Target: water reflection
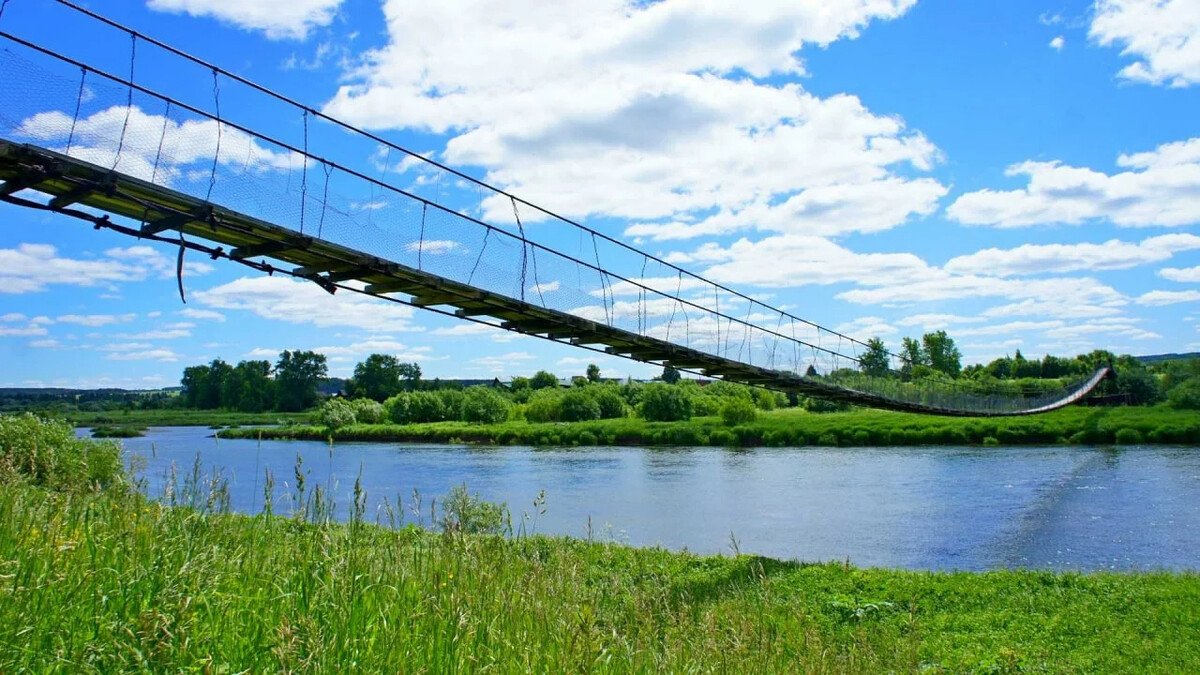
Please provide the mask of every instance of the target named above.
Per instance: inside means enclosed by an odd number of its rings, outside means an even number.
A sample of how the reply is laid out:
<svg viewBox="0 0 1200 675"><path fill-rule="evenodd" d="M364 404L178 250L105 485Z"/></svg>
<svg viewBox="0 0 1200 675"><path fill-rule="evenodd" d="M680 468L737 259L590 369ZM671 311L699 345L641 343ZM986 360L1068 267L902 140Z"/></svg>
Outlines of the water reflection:
<svg viewBox="0 0 1200 675"><path fill-rule="evenodd" d="M159 493L173 462L184 472L199 454L204 468L218 467L229 477L233 508L250 513L262 510L265 472L274 474L276 511L288 507L297 457L302 458L309 486L326 486L344 515L359 473L369 497L368 513L383 513L385 498L412 519L413 489L422 496L426 522L430 500L462 482L489 500L507 502L517 521L544 489L548 510L537 522L538 532L581 536L591 529L636 545L659 545L702 552L729 552L731 532L744 552L807 560L849 560L860 565L931 569L985 569L1016 566L1062 569L1194 568L1200 556L1200 454L1181 448L1092 449L1068 447L1018 448L770 448L743 450L704 448L657 450L634 448L539 449L370 443L337 445L307 442L216 441L205 428L161 428L125 443L128 452L144 458L143 475L152 494Z"/></svg>

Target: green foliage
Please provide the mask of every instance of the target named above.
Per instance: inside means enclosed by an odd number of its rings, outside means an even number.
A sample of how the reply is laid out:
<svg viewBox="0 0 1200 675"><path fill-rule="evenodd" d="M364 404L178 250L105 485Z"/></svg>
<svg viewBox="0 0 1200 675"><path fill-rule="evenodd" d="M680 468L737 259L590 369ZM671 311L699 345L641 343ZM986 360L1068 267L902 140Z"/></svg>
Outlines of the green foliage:
<svg viewBox="0 0 1200 675"><path fill-rule="evenodd" d="M586 390L595 400L599 407L600 419L614 419L626 417L628 409L616 386L610 385L591 387Z"/></svg>
<svg viewBox="0 0 1200 675"><path fill-rule="evenodd" d="M1154 403L1161 399L1156 378L1146 368L1138 366L1118 368L1115 386L1117 392L1127 395L1131 403L1135 405L1146 405Z"/></svg>
<svg viewBox="0 0 1200 675"><path fill-rule="evenodd" d="M665 422L690 419L692 415L692 399L688 392L682 388L660 383L651 383L643 388L639 407L641 416L645 419L651 421L661 421Z"/></svg>
<svg viewBox="0 0 1200 675"><path fill-rule="evenodd" d="M281 355L275 366L275 377L278 409L285 412L306 410L314 406L317 400L317 387L320 381L327 376L327 364L325 355L309 351L285 351Z"/></svg>
<svg viewBox="0 0 1200 675"><path fill-rule="evenodd" d="M388 417L384 407L380 402L364 398L351 401L356 422L360 424L379 424L387 421Z"/></svg>
<svg viewBox="0 0 1200 675"><path fill-rule="evenodd" d="M1170 406L1177 409L1192 410L1200 410L1200 377L1194 377L1173 388L1168 395L1168 401Z"/></svg>
<svg viewBox="0 0 1200 675"><path fill-rule="evenodd" d="M938 331L925 334L922 339L922 347L929 364L933 369L954 377L958 375L961 370L961 354L954 341L943 329Z"/></svg>
<svg viewBox="0 0 1200 675"><path fill-rule="evenodd" d="M441 513L438 524L442 532L469 534L502 534L509 519L506 505L491 503L483 500L476 494L471 494L465 484L454 487L441 501Z"/></svg>
<svg viewBox="0 0 1200 675"><path fill-rule="evenodd" d="M867 343L865 353L860 356L860 367L863 373L869 376L880 377L888 375L890 371L890 356L885 344L879 337L872 337Z"/></svg>
<svg viewBox="0 0 1200 675"><path fill-rule="evenodd" d="M461 408L461 419L468 423L494 424L507 420L512 406L506 398L497 392L487 387L481 386L469 387L464 393Z"/></svg>
<svg viewBox="0 0 1200 675"><path fill-rule="evenodd" d="M601 372L598 366L594 363L588 365L586 371L586 376L589 383L599 383L601 379Z"/></svg>
<svg viewBox="0 0 1200 675"><path fill-rule="evenodd" d="M726 425L732 426L750 423L756 420L758 416L758 410L753 404L741 398L730 398L725 402L720 411L721 418Z"/></svg>
<svg viewBox="0 0 1200 675"><path fill-rule="evenodd" d="M408 416L405 423L423 423L438 422L448 419L444 396L439 392L420 391L407 394L408 400L407 410Z"/></svg>
<svg viewBox="0 0 1200 675"><path fill-rule="evenodd" d="M553 374L544 370L540 370L529 381L530 387L534 390L558 388L558 378Z"/></svg>
<svg viewBox="0 0 1200 675"><path fill-rule="evenodd" d="M124 484L125 476L119 445L112 441L99 441L76 438L73 427L64 421L43 419L27 413L20 415L0 415L0 484L24 482L37 486L62 491L82 491L106 488Z"/></svg>
<svg viewBox="0 0 1200 675"><path fill-rule="evenodd" d="M344 399L338 398L332 398L323 402L317 411L316 419L319 424L331 430L354 424L356 420L354 407Z"/></svg>
<svg viewBox="0 0 1200 675"><path fill-rule="evenodd" d="M372 354L356 365L353 377L348 384L348 393L354 396L369 398L381 402L401 391L401 362L394 355ZM419 374L419 365L416 370Z"/></svg>
<svg viewBox="0 0 1200 675"><path fill-rule="evenodd" d="M579 389L573 389L559 398L559 420L566 422L577 422L601 419L601 411L600 406L595 397Z"/></svg>
<svg viewBox="0 0 1200 675"><path fill-rule="evenodd" d="M667 384L675 384L679 382L681 378L681 373L674 367L668 364L664 368L660 379Z"/></svg>
<svg viewBox="0 0 1200 675"><path fill-rule="evenodd" d="M1143 443L1143 438L1140 432L1135 429L1125 428L1117 431L1115 435L1115 443L1122 445L1137 445Z"/></svg>
<svg viewBox="0 0 1200 675"><path fill-rule="evenodd" d="M530 422L541 423L559 421L561 416L561 403L562 394L556 390L547 389L535 392L526 405L525 412L525 418Z"/></svg>

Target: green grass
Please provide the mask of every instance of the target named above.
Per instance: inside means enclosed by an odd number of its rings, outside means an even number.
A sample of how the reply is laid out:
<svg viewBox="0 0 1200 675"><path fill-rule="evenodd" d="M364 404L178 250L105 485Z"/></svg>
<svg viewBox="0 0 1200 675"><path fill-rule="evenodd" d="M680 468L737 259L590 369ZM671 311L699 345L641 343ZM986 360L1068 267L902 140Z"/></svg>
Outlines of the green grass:
<svg viewBox="0 0 1200 675"><path fill-rule="evenodd" d="M130 438L145 436L146 427L138 425L99 425L91 429L91 434L93 438Z"/></svg>
<svg viewBox="0 0 1200 675"><path fill-rule="evenodd" d="M308 517L230 515L224 483L194 470L163 504L146 500L121 477L112 442L75 440L68 425L24 417L0 417L0 654L0 672L679 672L1176 673L1200 669L1200 577L1192 573L1086 574L1010 570L983 574L911 572L785 562L754 556L702 556L566 538L462 534L452 523L438 534L415 526L381 527L363 522L361 505L350 524L330 523L315 491L296 496ZM445 502L485 530L495 525L498 513L461 492Z"/></svg>
<svg viewBox="0 0 1200 675"><path fill-rule="evenodd" d="M277 412L247 413L233 411L178 409L162 409L158 410L126 410L95 412L54 412L38 413L66 419L76 426L92 427L110 425L142 427L153 426L206 426L217 427L237 425L275 425L284 421L297 422L309 422L312 413L281 413Z"/></svg>
<svg viewBox="0 0 1200 675"><path fill-rule="evenodd" d="M709 557L562 538L454 535L360 524L318 525L281 517L249 517L158 506L127 492L68 494L12 486L0 493L0 672L101 672L202 670L208 672L475 672L488 667L499 672L1055 672L1195 672L1200 666L1200 578L1193 574L1060 574L1030 571L943 574L856 568L837 563L805 565L749 556Z"/></svg>
<svg viewBox="0 0 1200 675"><path fill-rule="evenodd" d="M717 417L702 417L683 422L660 423L631 418L572 423L509 422L492 425L477 425L457 422L405 425L352 425L332 431L317 426L298 426L269 429L233 429L220 432L220 437L325 440L330 436L339 441L450 442L567 446L600 444L637 445L789 446L861 446L1071 444L1104 444L1116 442L1119 432L1125 442L1137 438L1147 443L1200 444L1200 417L1193 412L1161 407L1088 408L1074 407L1031 417L978 419L934 417L884 411L862 410L842 413L814 414L797 409L784 409L760 414L754 422L728 427Z"/></svg>

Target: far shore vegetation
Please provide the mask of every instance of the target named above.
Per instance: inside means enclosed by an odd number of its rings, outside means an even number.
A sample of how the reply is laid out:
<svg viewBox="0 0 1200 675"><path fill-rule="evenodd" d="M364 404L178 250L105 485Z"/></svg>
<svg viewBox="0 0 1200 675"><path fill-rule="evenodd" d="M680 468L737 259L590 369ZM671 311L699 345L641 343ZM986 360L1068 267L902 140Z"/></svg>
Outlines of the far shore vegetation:
<svg viewBox="0 0 1200 675"><path fill-rule="evenodd" d="M30 415L0 415L0 672L662 672L1185 673L1200 670L1199 576L1192 572L1094 573L1006 570L978 573L862 569L843 561L788 562L741 553L732 537L728 555L704 556L655 548L632 548L594 537L550 537L537 534L538 504L519 518L505 505L484 502L464 485L423 504L395 503L375 516L366 514L367 495L356 486L348 522L336 522L321 486L307 485L299 465L285 497L264 499L264 513L254 516L231 513L226 478L194 468L157 500L145 496L126 473L117 442L77 439L70 425Z"/></svg>
<svg viewBox="0 0 1200 675"><path fill-rule="evenodd" d="M881 377L904 383L951 383L1001 395L1066 393L1075 381L1105 364L1116 370L1090 401L1104 407L1080 406L1026 418L965 419L879 412L727 382L690 379L669 366L651 382L609 379L593 364L583 374L564 378L546 371L507 380L445 381L423 379L419 363L405 363L390 355L373 354L357 365L350 379L329 378L325 355L309 351L283 351L275 363L256 359L232 365L220 360L185 368L177 392L120 392L0 399L0 410L33 410L91 428L98 438L140 436L148 426L198 425L219 428L221 437L551 445L648 445L779 446L1087 444L1200 443L1200 359L1168 359L1146 364L1135 358L1097 351L1068 358L1027 359L1019 352L986 364L963 367L955 341L942 330L903 341L904 369L891 372L882 340L872 338L858 368L820 375L829 378Z"/></svg>

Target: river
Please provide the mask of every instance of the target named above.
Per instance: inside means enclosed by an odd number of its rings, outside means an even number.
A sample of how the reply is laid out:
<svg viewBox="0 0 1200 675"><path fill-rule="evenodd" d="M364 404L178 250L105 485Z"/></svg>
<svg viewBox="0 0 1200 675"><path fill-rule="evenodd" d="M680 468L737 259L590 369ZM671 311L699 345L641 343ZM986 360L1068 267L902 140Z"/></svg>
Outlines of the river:
<svg viewBox="0 0 1200 675"><path fill-rule="evenodd" d="M218 468L228 480L233 510L254 513L263 509L264 472L269 469L276 479L276 511L287 511L297 456L302 457L309 486L328 485L343 518L348 511L355 479L360 475L368 497L367 519L381 517L383 499L402 500L408 522L412 522L413 491L420 493L426 524L430 500L463 483L486 500L507 503L518 527L526 513L526 531L584 537L599 539L705 553L743 552L804 561L850 560L855 565L916 569L982 570L1017 567L1088 570L1196 569L1200 560L1200 452L1187 448L1157 446L1110 448L1067 447L765 448L750 449L609 447L557 449L380 443L328 444L294 441L217 440L204 428L165 427L123 443L152 496L161 495L173 463L182 477L198 458L206 473ZM545 506L535 510L534 499L545 492Z"/></svg>

